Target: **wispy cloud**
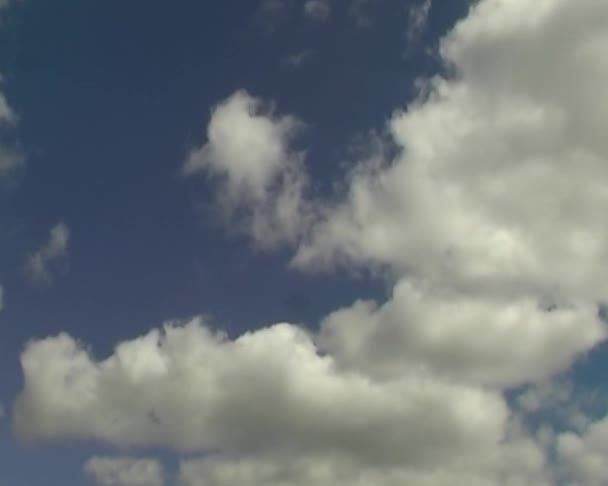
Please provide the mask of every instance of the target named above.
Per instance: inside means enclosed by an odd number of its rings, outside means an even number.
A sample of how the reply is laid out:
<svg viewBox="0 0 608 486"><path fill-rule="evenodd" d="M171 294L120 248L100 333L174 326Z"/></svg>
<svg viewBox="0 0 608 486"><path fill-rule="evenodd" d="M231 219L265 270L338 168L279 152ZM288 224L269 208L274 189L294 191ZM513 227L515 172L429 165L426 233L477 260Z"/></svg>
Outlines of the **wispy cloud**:
<svg viewBox="0 0 608 486"><path fill-rule="evenodd" d="M371 26L373 22L373 8L381 0L352 0L349 6L348 14L358 28L366 28Z"/></svg>
<svg viewBox="0 0 608 486"><path fill-rule="evenodd" d="M25 265L25 269L27 276L37 283L51 283L52 280L51 267L54 262L64 260L67 256L69 236L69 228L63 223L59 223L50 230L49 238L47 242L36 251L27 257Z"/></svg>
<svg viewBox="0 0 608 486"><path fill-rule="evenodd" d="M331 4L329 0L307 0L304 4L303 8L305 16L311 20L317 22L321 23L326 21L329 17L331 13Z"/></svg>
<svg viewBox="0 0 608 486"><path fill-rule="evenodd" d="M426 29L429 16L432 5L432 0L423 0L419 3L414 3L407 8L407 27L406 31L407 39L407 50L409 51L414 48L419 42L421 37Z"/></svg>
<svg viewBox="0 0 608 486"><path fill-rule="evenodd" d="M285 57L282 61L283 65L290 67L294 69L298 69L302 67L312 56L312 51L305 49L300 51L293 53Z"/></svg>

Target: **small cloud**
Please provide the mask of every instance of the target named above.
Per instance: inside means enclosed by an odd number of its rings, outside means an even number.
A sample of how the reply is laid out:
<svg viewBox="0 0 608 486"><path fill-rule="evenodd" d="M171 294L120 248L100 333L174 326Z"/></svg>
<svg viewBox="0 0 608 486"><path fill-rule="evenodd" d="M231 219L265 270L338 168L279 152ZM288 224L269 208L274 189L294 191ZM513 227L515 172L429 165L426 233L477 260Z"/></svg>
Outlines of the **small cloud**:
<svg viewBox="0 0 608 486"><path fill-rule="evenodd" d="M16 115L10 106L5 96L2 91L2 86L3 78L0 73L0 179L10 176L23 162L23 157L14 146L12 133L16 126L18 119ZM3 5L0 0L0 10Z"/></svg>
<svg viewBox="0 0 608 486"><path fill-rule="evenodd" d="M258 7L255 15L257 24L261 27L262 31L268 35L273 33L276 29L278 25L287 15L289 8L288 2L285 0L261 0Z"/></svg>
<svg viewBox="0 0 608 486"><path fill-rule="evenodd" d="M0 401L0 419L4 418L5 414L3 405Z"/></svg>
<svg viewBox="0 0 608 486"><path fill-rule="evenodd" d="M309 19L315 22L322 23L326 21L329 17L331 13L331 6L329 0L307 0L304 5L304 15Z"/></svg>
<svg viewBox="0 0 608 486"><path fill-rule="evenodd" d="M50 230L49 238L46 244L32 254L28 255L25 265L25 271L29 278L38 283L50 283L52 280L51 272L49 267L54 261L63 260L67 257L67 253L69 237L69 228L63 223L59 223Z"/></svg>
<svg viewBox="0 0 608 486"><path fill-rule="evenodd" d="M378 2L378 0L352 0L348 12L349 15L354 22L357 27L362 28L367 28L371 26L372 22L372 14L371 10Z"/></svg>
<svg viewBox="0 0 608 486"><path fill-rule="evenodd" d="M407 49L409 50L415 47L418 43L427 26L430 11L432 4L432 0L424 0L420 3L415 3L408 7L407 12Z"/></svg>
<svg viewBox="0 0 608 486"><path fill-rule="evenodd" d="M298 69L302 67L305 62L309 60L312 55L312 51L308 50L301 50L301 51L291 54L287 56L283 59L282 64L289 67L294 69Z"/></svg>

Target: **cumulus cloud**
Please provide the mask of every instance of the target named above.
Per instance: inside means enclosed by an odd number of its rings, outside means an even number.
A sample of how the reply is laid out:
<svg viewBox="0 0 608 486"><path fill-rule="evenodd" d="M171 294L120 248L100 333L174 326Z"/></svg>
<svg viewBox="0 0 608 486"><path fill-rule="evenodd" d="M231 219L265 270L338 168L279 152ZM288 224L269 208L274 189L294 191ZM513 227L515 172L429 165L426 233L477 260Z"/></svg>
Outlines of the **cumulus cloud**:
<svg viewBox="0 0 608 486"><path fill-rule="evenodd" d="M262 246L287 241L296 248L292 265L305 271L326 270L339 266L372 268L388 274L394 290L385 302L361 300L327 315L314 333L292 323L277 323L232 339L211 331L202 319L172 325L119 344L109 357L96 360L83 344L64 334L29 343L21 357L25 385L15 407L14 424L18 436L26 440L97 439L119 446L163 446L204 455L201 459L182 462L179 475L185 485L369 485L555 485L563 478L593 485L607 481L598 459L605 454L605 421L582 421L574 431L542 434L527 430L525 417L561 398L545 385L606 338L606 325L598 308L608 294L602 263L608 261L608 166L608 143L604 135L608 101L601 94L608 83L608 60L605 53L607 4L593 0L476 1L469 14L442 40L440 52L453 77L426 80L417 99L393 115L386 128L396 151L379 150L357 164L345 182L346 192L330 201L307 201L304 153L295 149L300 122L241 90L212 110L205 143L190 154L183 171L209 175L218 183L217 204L224 214ZM512 402L504 397L514 387L527 387L527 394ZM552 462L556 456L566 470Z"/></svg>
<svg viewBox="0 0 608 486"><path fill-rule="evenodd" d="M50 266L59 260L64 260L67 256L69 236L69 228L63 223L59 223L50 230L49 239L42 247L27 257L25 265L26 274L35 282L50 283L52 279Z"/></svg>
<svg viewBox="0 0 608 486"><path fill-rule="evenodd" d="M243 450L347 451L365 461L378 462L437 462L454 447L472 451L499 441L508 412L499 394L459 384L414 371L388 381L371 381L366 375L340 370L331 356L322 354L308 333L299 327L287 324L278 324L243 335L233 341L212 332L198 319L181 326L167 326L134 340L121 343L109 358L97 363L84 348L66 334L31 343L21 356L26 386L17 403L16 429L21 437L53 439L64 436L101 439L121 445L168 445L186 451L225 449L234 453ZM412 436L419 437L415 445L408 439Z"/></svg>
<svg viewBox="0 0 608 486"><path fill-rule="evenodd" d="M545 379L569 367L578 356L587 351L605 337L606 332L594 305L564 308L548 312L540 307L534 298L510 299L484 299L452 292L444 292L417 285L404 278L394 288L392 298L379 308L374 302L359 301L350 307L332 313L322 324L321 342L343 365L378 377L399 376L412 367L420 366L441 376L464 382L488 386L507 387Z"/></svg>
<svg viewBox="0 0 608 486"><path fill-rule="evenodd" d="M179 326L172 325L119 345L111 356L101 362L93 359L84 347L65 334L30 343L22 356L25 387L15 406L14 424L17 435L24 440L96 439L120 446L164 446L190 452L212 451L221 453L196 466L204 469L202 475L191 472L194 466L185 464L182 474L192 484L244 484L249 470L254 484L271 484L279 477L293 478L294 484L308 484L322 476L340 485L359 476L359 470L385 484L392 473L397 478L426 477L429 484L445 484L451 473L478 479L479 483L522 471L535 477L544 475L544 454L524 435L511 433L511 416L501 393L440 378L415 367L400 376L382 380L340 369L331 355L321 352L309 333L293 325L279 324L242 335L234 341L210 331L199 319ZM514 463L506 469L502 457L511 457Z"/></svg>
<svg viewBox="0 0 608 486"><path fill-rule="evenodd" d="M96 456L89 459L85 464L83 468L86 475L90 477L97 486L163 486L164 482L163 475L162 466L158 461L151 459L138 459L130 458L100 457Z"/></svg>
<svg viewBox="0 0 608 486"><path fill-rule="evenodd" d="M265 104L245 91L239 91L213 108L207 131L207 141L203 146L192 151L184 167L185 174L191 175L203 172L219 180L216 202L227 219L253 235L254 239L261 245L270 246L281 240L292 240L299 236L306 210L303 197L308 181L302 166L303 153L294 150L291 145L296 135L302 127L302 123L294 117L277 115L271 106Z"/></svg>
<svg viewBox="0 0 608 486"><path fill-rule="evenodd" d="M605 459L608 452L608 420L604 419L591 425L587 431L581 435L570 432L559 435L557 443L557 455L560 462L562 475L573 484L578 484L588 486L600 486L608 483L608 472L605 466Z"/></svg>
<svg viewBox="0 0 608 486"><path fill-rule="evenodd" d="M313 21L322 23L326 21L329 17L331 13L331 5L330 0L306 0L303 7L304 15L309 19Z"/></svg>

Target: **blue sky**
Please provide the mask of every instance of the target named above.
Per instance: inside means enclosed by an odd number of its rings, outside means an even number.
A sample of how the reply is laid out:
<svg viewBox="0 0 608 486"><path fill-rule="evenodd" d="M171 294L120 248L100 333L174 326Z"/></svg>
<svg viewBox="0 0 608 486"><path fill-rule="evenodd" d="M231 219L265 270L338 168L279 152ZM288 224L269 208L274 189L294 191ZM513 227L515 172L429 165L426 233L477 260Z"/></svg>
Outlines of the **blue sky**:
<svg viewBox="0 0 608 486"><path fill-rule="evenodd" d="M524 1L263 0L241 1L8 0L0 3L0 269L3 303L0 314L0 486L49 484L254 486L506 484L606 484L608 477L597 464L608 449L608 427L603 386L605 317L599 310L608 290L601 268L608 255L604 216L607 144L602 140L608 105L597 100L608 75L605 53L607 8L587 0L574 7L565 0L549 0L532 7Z"/></svg>

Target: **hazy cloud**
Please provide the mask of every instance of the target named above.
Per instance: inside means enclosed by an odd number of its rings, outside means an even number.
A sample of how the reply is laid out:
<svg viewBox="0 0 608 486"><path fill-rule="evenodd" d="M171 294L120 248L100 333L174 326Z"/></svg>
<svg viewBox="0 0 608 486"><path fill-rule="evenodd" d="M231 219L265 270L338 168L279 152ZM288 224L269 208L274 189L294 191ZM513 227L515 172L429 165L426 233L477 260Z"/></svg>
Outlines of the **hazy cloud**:
<svg viewBox="0 0 608 486"><path fill-rule="evenodd" d="M64 260L67 256L69 236L69 228L63 223L59 223L50 230L49 239L44 245L32 254L28 255L25 265L25 270L27 275L36 282L48 283L52 282L51 267L57 260Z"/></svg>
<svg viewBox="0 0 608 486"><path fill-rule="evenodd" d="M304 13L306 17L313 21L318 22L325 22L329 17L331 13L331 5L330 0L306 0L303 7Z"/></svg>
<svg viewBox="0 0 608 486"><path fill-rule="evenodd" d="M294 69L298 69L302 67L312 56L312 51L306 49L294 53L287 56L283 59L283 64L290 67Z"/></svg>
<svg viewBox="0 0 608 486"><path fill-rule="evenodd" d="M85 474L93 480L97 486L163 486L164 482L163 475L162 466L158 461L150 459L141 459L117 457L98 457L96 456L89 459L83 467Z"/></svg>

